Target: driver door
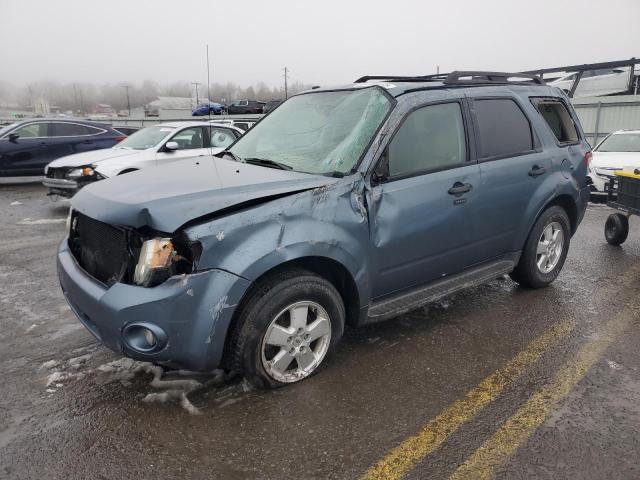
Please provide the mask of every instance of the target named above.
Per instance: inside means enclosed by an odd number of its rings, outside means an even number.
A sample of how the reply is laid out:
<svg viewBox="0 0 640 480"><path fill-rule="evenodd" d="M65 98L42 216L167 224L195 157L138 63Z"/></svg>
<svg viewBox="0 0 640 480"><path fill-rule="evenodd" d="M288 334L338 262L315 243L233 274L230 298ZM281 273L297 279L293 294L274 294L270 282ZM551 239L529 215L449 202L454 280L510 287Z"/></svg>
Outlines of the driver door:
<svg viewBox="0 0 640 480"><path fill-rule="evenodd" d="M46 122L34 122L19 127L3 137L0 141L0 171L3 176L40 175L44 174L44 167L51 161L55 159L52 155L49 128L50 124ZM10 135L18 135L12 141Z"/></svg>
<svg viewBox="0 0 640 480"><path fill-rule="evenodd" d="M480 187L479 167L469 154L464 108L460 100L445 103L426 105L409 113L391 140L376 171L382 167L382 179L372 190L371 229L375 273L372 277L373 297L377 298L431 282L461 271L478 261L474 246L477 237L474 230L473 213Z"/></svg>
<svg viewBox="0 0 640 480"><path fill-rule="evenodd" d="M156 155L156 164L159 166L172 162L208 156L210 155L208 137L208 128L203 126L196 126L182 129L176 133L161 146ZM179 148L175 150L167 150L166 146L170 142L176 142Z"/></svg>

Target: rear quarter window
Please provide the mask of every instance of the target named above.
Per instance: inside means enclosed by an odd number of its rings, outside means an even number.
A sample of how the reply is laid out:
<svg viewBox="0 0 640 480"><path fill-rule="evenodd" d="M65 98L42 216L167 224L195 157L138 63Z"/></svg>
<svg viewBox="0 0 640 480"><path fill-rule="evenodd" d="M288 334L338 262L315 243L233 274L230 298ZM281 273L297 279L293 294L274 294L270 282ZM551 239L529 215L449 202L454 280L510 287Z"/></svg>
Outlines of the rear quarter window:
<svg viewBox="0 0 640 480"><path fill-rule="evenodd" d="M540 99L533 100L534 105L545 121L551 130L559 144L569 144L579 142L579 136L574 122L567 108L564 103L558 100Z"/></svg>
<svg viewBox="0 0 640 480"><path fill-rule="evenodd" d="M528 119L515 101L511 99L499 99L474 99L473 106L480 146L480 157L484 159L498 157L516 156L533 150L533 140L531 126Z"/></svg>
<svg viewBox="0 0 640 480"><path fill-rule="evenodd" d="M61 122L57 123L53 123L53 137L64 137L79 136L96 135L102 132L103 130L97 128L79 124L71 123L63 123Z"/></svg>

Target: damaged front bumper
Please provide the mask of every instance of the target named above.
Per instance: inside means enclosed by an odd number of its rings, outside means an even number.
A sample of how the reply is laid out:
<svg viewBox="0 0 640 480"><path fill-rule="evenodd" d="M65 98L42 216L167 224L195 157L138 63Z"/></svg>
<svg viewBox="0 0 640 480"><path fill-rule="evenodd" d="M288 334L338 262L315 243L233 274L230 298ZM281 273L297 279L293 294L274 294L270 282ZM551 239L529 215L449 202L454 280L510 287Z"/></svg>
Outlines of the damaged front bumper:
<svg viewBox="0 0 640 480"><path fill-rule="evenodd" d="M208 371L217 367L222 358L227 331L236 307L249 285L247 280L225 271L215 269L187 275L176 276L155 287L148 288L120 283L107 287L86 274L78 264L69 250L66 237L59 247L57 258L58 275L63 292L72 310L87 329L100 341L112 350L132 358L195 371ZM130 335L138 325L149 326L156 332L162 332L164 337L155 350L141 351Z"/></svg>
<svg viewBox="0 0 640 480"><path fill-rule="evenodd" d="M47 177L42 181L43 185L49 189L48 195L57 195L69 198L71 198L80 188L77 182L73 180L52 178Z"/></svg>

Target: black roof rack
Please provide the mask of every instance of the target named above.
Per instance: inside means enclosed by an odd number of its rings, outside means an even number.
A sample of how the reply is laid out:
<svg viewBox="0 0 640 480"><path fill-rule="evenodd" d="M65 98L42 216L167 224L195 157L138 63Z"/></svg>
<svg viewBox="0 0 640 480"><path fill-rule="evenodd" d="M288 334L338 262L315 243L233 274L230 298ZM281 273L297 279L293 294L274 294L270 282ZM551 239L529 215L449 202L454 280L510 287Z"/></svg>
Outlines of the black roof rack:
<svg viewBox="0 0 640 480"><path fill-rule="evenodd" d="M446 76L442 82L447 85L485 84L533 84L544 85L545 83L541 77L533 74L527 73L490 72L483 71L454 71Z"/></svg>
<svg viewBox="0 0 640 480"><path fill-rule="evenodd" d="M364 76L357 79L354 83L365 83L372 80L379 81L411 82L420 82L437 81L441 81L441 79L432 79L433 76L409 76L387 75L389 76L381 75L375 75L371 76Z"/></svg>
<svg viewBox="0 0 640 480"><path fill-rule="evenodd" d="M476 85L499 84L532 84L545 85L544 80L539 76L529 73L485 72L487 71L455 71L450 73L419 76L364 76L356 80L354 83L365 83L372 80L379 81L412 82L441 82L447 85Z"/></svg>

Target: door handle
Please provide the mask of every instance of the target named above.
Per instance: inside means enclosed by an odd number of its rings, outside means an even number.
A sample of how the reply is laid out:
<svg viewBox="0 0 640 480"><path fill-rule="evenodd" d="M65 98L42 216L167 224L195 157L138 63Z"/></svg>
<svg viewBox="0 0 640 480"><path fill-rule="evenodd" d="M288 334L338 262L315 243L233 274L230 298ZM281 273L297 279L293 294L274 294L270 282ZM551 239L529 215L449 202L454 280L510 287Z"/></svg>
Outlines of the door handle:
<svg viewBox="0 0 640 480"><path fill-rule="evenodd" d="M537 165L534 165L528 173L528 175L532 177L536 177L542 175L546 173L546 169Z"/></svg>
<svg viewBox="0 0 640 480"><path fill-rule="evenodd" d="M455 182L454 184L448 191L449 194L459 196L470 191L473 188L471 184L467 183Z"/></svg>

